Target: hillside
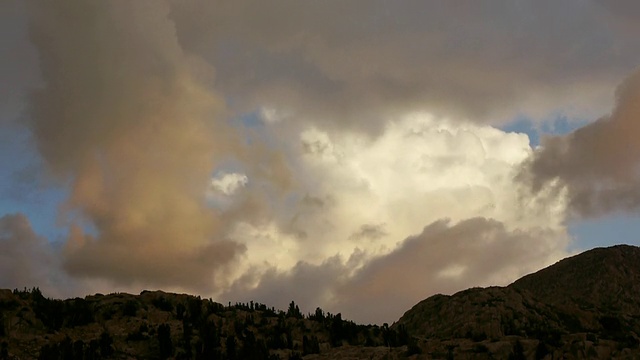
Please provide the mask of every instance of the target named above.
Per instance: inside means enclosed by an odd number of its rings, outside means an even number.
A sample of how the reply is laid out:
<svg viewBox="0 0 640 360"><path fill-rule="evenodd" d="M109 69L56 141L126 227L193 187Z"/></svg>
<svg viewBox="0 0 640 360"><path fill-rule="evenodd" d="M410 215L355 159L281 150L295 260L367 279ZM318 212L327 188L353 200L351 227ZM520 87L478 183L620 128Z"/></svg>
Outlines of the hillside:
<svg viewBox="0 0 640 360"><path fill-rule="evenodd" d="M341 318L341 314L324 313L319 307L313 314L303 315L293 301L286 312L257 303L225 305L190 295L145 291L138 295L119 293L64 300L46 299L38 289L25 290L0 290L0 358L31 359L167 359L283 359L352 357L381 358L399 358L406 350L408 335L385 326L359 325Z"/></svg>
<svg viewBox="0 0 640 360"><path fill-rule="evenodd" d="M478 350L489 353L492 346L502 346L503 355L515 354L512 347L519 343L528 358L590 358L629 357L640 356L638 349L640 329L640 248L625 245L606 248L597 248L563 260L538 272L528 275L505 287L476 288L462 291L451 296L435 295L419 303L404 314L395 326L403 325L410 334L426 339L468 339L475 343L467 355L478 354ZM495 345L506 340L509 344Z"/></svg>
<svg viewBox="0 0 640 360"><path fill-rule="evenodd" d="M527 359L640 358L640 249L629 245L595 249L563 260L549 267L524 277L505 287L473 288L449 296L435 295L418 303L391 326L361 325L342 319L342 315L326 313L319 308L313 314L302 314L293 301L285 312L257 303L223 305L210 300L184 294L173 294L160 291L144 291L138 295L119 293L64 300L47 299L38 289L0 290L0 359L275 359L487 359Z"/></svg>

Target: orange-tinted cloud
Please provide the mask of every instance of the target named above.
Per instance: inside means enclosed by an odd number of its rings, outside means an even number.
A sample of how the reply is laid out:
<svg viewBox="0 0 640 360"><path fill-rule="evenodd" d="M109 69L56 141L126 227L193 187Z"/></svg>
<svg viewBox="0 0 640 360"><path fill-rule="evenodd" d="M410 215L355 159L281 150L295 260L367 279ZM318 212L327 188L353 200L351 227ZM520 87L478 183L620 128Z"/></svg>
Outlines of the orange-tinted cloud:
<svg viewBox="0 0 640 360"><path fill-rule="evenodd" d="M72 275L102 278L125 284L133 282L210 290L217 269L243 251L243 246L224 239L224 225L215 212L205 204L204 195L209 188L211 170L226 150L233 146L233 133L223 120L221 98L207 86L213 78L213 69L182 50L175 35L175 26L168 16L170 9L165 1L117 1L113 2L65 0L57 2L33 2L29 4L30 35L38 51L45 86L33 92L28 122L39 150L50 172L62 182L71 184L71 195L63 208L66 221L74 225L65 249L65 267ZM87 222L96 230L86 235L82 229Z"/></svg>
<svg viewBox="0 0 640 360"><path fill-rule="evenodd" d="M0 217L0 288L9 288L38 287L49 292L53 295L59 293L55 279L60 273L56 253L46 239L35 234L26 216L22 214L10 214Z"/></svg>

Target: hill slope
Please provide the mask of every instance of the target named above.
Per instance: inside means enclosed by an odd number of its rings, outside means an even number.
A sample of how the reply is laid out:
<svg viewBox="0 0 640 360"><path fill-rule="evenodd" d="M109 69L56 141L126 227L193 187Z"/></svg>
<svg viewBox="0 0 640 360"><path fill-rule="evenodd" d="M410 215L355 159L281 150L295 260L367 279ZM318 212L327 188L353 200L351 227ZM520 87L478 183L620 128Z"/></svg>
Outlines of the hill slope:
<svg viewBox="0 0 640 360"><path fill-rule="evenodd" d="M535 351L541 359L545 353L558 352L557 356L568 357L608 357L614 354L637 354L640 330L640 247L620 245L608 248L597 248L563 260L538 272L526 276L506 287L476 288L462 291L451 296L435 295L419 303L404 314L395 326L404 326L410 334L427 339L469 339L477 343L494 343L506 338L523 341L533 339L528 352L531 358L535 358ZM580 343L581 351L571 350L576 341Z"/></svg>
<svg viewBox="0 0 640 360"><path fill-rule="evenodd" d="M20 291L0 290L0 359L131 359L273 359L295 359L304 356L338 358L346 356L379 359L383 357L397 358L405 352L408 335L385 327L357 325L350 321L343 320L340 314L325 313L319 308L314 314L302 315L293 301L287 311L280 311L258 303L224 305L198 297L182 294L173 294L160 291L144 291L139 295L119 293L64 300L46 299L38 289Z"/></svg>
<svg viewBox="0 0 640 360"><path fill-rule="evenodd" d="M319 308L314 314L302 315L293 301L286 313L257 303L225 305L190 295L145 291L138 295L122 294L96 295L62 301L45 298L38 289L24 290L0 290L0 359L176 359L389 359L412 358L499 359L503 358L524 359L640 358L640 248L622 245L608 248L598 248L563 260L549 267L524 277L505 287L473 288L449 296L435 295L418 303L391 326L364 326L343 320L340 314L326 314Z"/></svg>

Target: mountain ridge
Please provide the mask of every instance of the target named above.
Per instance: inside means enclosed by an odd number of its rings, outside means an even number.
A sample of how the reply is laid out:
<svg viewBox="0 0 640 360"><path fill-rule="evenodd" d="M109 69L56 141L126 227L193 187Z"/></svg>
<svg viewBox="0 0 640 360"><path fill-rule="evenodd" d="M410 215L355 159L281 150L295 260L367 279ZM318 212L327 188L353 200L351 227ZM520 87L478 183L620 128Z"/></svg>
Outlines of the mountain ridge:
<svg viewBox="0 0 640 360"><path fill-rule="evenodd" d="M535 339L551 353L557 349L557 356L566 357L564 342L583 337L583 348L590 349L599 339L615 342L614 347L628 350L637 349L640 342L640 254L640 248L628 245L618 245L606 248L595 248L567 258L538 271L523 277L504 287L472 288L449 295L435 295L420 302L402 316L394 326L403 325L411 335L427 338L450 339L462 338L490 342L511 336L527 339ZM612 354L595 347L590 357L607 357Z"/></svg>
<svg viewBox="0 0 640 360"><path fill-rule="evenodd" d="M628 244L604 248L596 248L561 260L555 264L523 277L504 287L470 288L451 295L436 294L416 304L391 326L359 325L318 308L312 313L304 315L292 300L287 312L255 302L223 305L210 300L186 294L174 294L161 291L144 291L137 295L118 293L63 300L48 299L36 288L29 290L0 290L0 359L130 359L135 358L172 359L392 359L413 358L480 359L503 358L526 359L638 358L640 351L640 248Z"/></svg>

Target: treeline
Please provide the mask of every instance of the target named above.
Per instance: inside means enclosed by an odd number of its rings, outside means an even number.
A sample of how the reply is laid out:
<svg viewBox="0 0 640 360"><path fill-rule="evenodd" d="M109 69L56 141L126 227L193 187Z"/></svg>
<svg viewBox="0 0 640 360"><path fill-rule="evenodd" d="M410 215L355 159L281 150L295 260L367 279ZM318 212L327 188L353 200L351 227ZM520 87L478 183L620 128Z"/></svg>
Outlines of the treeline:
<svg viewBox="0 0 640 360"><path fill-rule="evenodd" d="M346 345L379 346L395 347L407 345L411 346L413 342L403 327L394 330L387 325L360 325L342 318L341 314L326 313L320 308L304 316L293 300L286 311L276 309L257 302L229 304L225 306L210 299L203 299L197 296L175 295L143 291L138 297L126 294L98 295L85 299L56 300L44 297L38 288L27 290L14 290L14 295L30 303L35 315L50 333L65 333L65 329L98 323L104 330L98 338L71 339L68 335L62 340L45 344L40 350L40 359L52 360L63 359L76 360L103 359L121 355L135 355L163 359L169 358L184 359L236 359L261 360L296 359L309 354L319 353L324 349ZM124 336L111 334L107 329L107 321L111 328L120 324L139 324L128 330ZM125 348L144 349L145 354L132 354L123 352ZM148 316L151 312L163 314L161 322L155 322Z"/></svg>

